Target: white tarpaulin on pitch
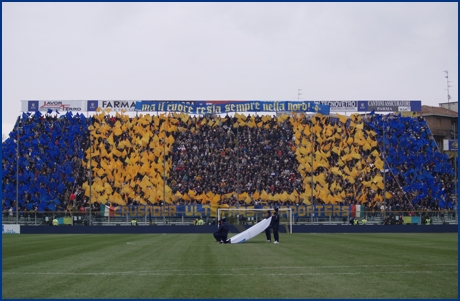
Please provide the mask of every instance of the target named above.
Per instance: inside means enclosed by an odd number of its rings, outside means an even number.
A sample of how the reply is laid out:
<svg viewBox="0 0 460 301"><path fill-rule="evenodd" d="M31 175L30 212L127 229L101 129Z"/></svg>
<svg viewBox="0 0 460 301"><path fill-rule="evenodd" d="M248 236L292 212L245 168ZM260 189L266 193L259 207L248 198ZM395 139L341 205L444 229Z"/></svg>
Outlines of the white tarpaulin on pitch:
<svg viewBox="0 0 460 301"><path fill-rule="evenodd" d="M242 243L256 236L262 232L270 225L271 219L272 217L267 218L269 219L265 219L244 231L230 238L232 244L238 243Z"/></svg>

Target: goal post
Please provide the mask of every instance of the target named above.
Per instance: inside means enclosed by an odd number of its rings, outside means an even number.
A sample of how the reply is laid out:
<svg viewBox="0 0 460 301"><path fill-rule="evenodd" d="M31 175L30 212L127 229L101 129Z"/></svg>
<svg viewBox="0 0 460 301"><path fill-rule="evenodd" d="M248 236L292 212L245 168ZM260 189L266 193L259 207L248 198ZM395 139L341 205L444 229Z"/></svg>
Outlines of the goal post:
<svg viewBox="0 0 460 301"><path fill-rule="evenodd" d="M232 224L244 224L253 225L266 218L266 212L269 210L273 212L274 210L269 208L261 209L247 208L244 207L240 208L218 208L217 213L217 220L225 218ZM289 233L292 233L293 217L291 208L279 208L278 212L280 219L280 225L285 225L285 226Z"/></svg>

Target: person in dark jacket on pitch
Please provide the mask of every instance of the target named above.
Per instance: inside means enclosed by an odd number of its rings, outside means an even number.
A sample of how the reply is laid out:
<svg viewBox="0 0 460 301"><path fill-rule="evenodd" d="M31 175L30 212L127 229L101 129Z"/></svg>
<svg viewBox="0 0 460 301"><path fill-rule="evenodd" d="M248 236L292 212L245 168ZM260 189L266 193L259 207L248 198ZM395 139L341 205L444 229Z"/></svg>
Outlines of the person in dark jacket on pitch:
<svg viewBox="0 0 460 301"><path fill-rule="evenodd" d="M229 230L229 227L227 223L226 225L226 219L224 218L218 221L219 226L217 232L213 233L215 240L216 238L216 242L225 243L227 243L227 238Z"/></svg>
<svg viewBox="0 0 460 301"><path fill-rule="evenodd" d="M278 244L279 242L279 231L278 233L279 227L279 219L278 208L274 208L274 214L273 214L270 226L273 230L274 238L274 244Z"/></svg>
<svg viewBox="0 0 460 301"><path fill-rule="evenodd" d="M270 225L265 229L266 239L267 237L267 242L271 242L271 222ZM271 216L271 212L269 209L266 213L266 219L270 218Z"/></svg>

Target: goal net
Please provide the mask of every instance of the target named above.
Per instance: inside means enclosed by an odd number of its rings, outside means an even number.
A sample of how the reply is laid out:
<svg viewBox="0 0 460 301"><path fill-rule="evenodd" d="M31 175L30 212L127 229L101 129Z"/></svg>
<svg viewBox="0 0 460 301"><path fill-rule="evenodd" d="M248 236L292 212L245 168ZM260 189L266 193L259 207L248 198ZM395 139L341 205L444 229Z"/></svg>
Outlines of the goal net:
<svg viewBox="0 0 460 301"><path fill-rule="evenodd" d="M219 208L217 211L217 220L224 218L231 224L236 225L255 225L260 221L266 218L266 213L269 209L273 215L274 210L269 208L265 209L241 208ZM278 212L280 219L280 225L284 225L288 233L292 233L292 227L293 223L292 210L291 208L279 208Z"/></svg>

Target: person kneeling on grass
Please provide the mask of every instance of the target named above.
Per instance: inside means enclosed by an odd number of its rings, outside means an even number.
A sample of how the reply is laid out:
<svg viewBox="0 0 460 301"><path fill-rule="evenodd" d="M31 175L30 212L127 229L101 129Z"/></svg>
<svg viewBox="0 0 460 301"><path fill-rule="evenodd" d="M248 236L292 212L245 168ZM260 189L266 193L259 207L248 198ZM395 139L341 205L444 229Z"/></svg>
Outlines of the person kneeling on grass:
<svg viewBox="0 0 460 301"><path fill-rule="evenodd" d="M216 240L216 242L220 242L221 244L225 243L229 243L231 241L226 237L228 236L229 228L228 224L226 224L226 219L224 218L218 221L219 227L217 231L213 235Z"/></svg>

